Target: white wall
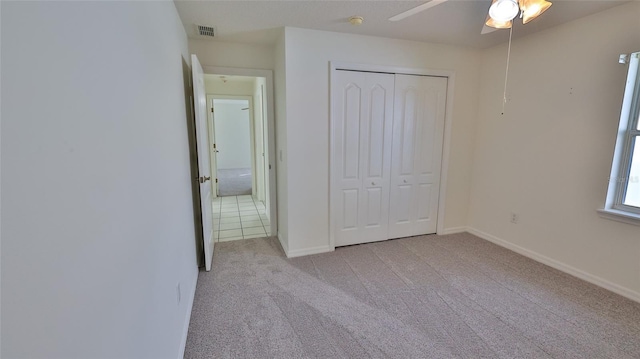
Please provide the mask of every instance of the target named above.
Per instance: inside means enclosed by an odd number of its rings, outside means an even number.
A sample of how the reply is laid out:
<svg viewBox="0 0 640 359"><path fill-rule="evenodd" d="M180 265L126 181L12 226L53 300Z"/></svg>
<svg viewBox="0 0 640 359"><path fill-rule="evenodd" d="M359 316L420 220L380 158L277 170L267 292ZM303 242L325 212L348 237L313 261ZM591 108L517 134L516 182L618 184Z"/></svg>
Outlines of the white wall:
<svg viewBox="0 0 640 359"><path fill-rule="evenodd" d="M216 144L219 152L217 154L217 170L230 169L251 168L251 145L250 136L251 132L249 110L241 110L249 106L248 100L235 101L231 102L228 100L214 100L214 105L215 111L214 115Z"/></svg>
<svg viewBox="0 0 640 359"><path fill-rule="evenodd" d="M445 229L464 227L467 222L467 209L470 186L471 164L479 80L479 53L473 50L450 46L293 28L286 28L286 145L288 193L288 243L290 254L296 255L311 250L321 250L329 246L329 61L337 61L417 68L448 70L455 70L455 92L453 100L453 121L451 149L446 196Z"/></svg>
<svg viewBox="0 0 640 359"><path fill-rule="evenodd" d="M238 43L231 43L206 40L199 40L189 39L189 49L192 53L197 55L202 65L207 66L262 69L273 69L275 64L274 59L274 47L271 45L262 45Z"/></svg>
<svg viewBox="0 0 640 359"><path fill-rule="evenodd" d="M617 63L618 54L640 50L640 3L634 2L587 17L514 41L512 47L506 115L500 116L506 53L505 45L486 50L482 57L482 80L469 217L470 226L481 233L503 240L505 245L514 245L576 269L592 279L599 277L626 294L640 300L640 227L600 218L595 211L604 204L619 118L627 67ZM511 211L519 214L519 223L514 225L509 222Z"/></svg>
<svg viewBox="0 0 640 359"><path fill-rule="evenodd" d="M2 2L2 222L2 358L178 358L188 319L197 274L183 70L188 53L186 35L172 2ZM178 305L176 285L181 283L182 299Z"/></svg>
<svg viewBox="0 0 640 359"><path fill-rule="evenodd" d="M252 81L235 81L230 79L225 82L220 79L218 75L205 75L205 90L207 94L214 95L223 95L246 96L254 96L254 87Z"/></svg>

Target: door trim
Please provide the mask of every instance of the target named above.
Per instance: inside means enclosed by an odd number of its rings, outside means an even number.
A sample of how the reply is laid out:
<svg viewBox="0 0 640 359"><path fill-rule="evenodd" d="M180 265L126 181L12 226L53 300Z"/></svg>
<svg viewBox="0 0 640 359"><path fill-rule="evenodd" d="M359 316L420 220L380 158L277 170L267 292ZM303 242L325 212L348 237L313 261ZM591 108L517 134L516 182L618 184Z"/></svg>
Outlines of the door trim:
<svg viewBox="0 0 640 359"><path fill-rule="evenodd" d="M216 155L212 145L216 143L215 138L215 122L212 114L209 109L210 104L212 107L213 95L206 93L207 105L207 115L208 117L207 122L209 133L209 147L211 163L212 181L212 185L215 189L212 196L214 198L218 198L218 184L214 181L218 178L217 171L217 157L215 160L213 159ZM213 164L215 161L215 167Z"/></svg>
<svg viewBox="0 0 640 359"><path fill-rule="evenodd" d="M438 217L436 227L436 234L441 235L445 229L445 218L446 200L447 180L449 165L452 125L453 104L455 80L455 71L451 70L444 70L420 68L409 68L394 66L379 65L334 61L330 61L329 91L331 93L333 86L333 80L338 70L369 72L380 72L385 73L423 76L444 77L448 79L447 90L447 96L445 108L444 133L442 155L438 208ZM332 209L335 204L332 200L332 191L337 185L332 162L330 159L329 173L329 227L330 231L329 236L329 242L330 248L335 249L335 233L336 225L335 220L332 215ZM334 157L335 138L334 133L335 128L333 114L333 103L329 95L330 136L329 159Z"/></svg>
<svg viewBox="0 0 640 359"><path fill-rule="evenodd" d="M205 74L211 74L233 76L233 75L242 76L262 77L266 79L265 92L265 97L267 109L267 126L269 166L267 169L269 177L269 197L270 202L269 211L269 216L271 232L268 236L276 236L278 232L277 207L277 190L276 165L277 167L275 127L274 93L273 74L272 70L227 67L207 66L203 65L202 67Z"/></svg>

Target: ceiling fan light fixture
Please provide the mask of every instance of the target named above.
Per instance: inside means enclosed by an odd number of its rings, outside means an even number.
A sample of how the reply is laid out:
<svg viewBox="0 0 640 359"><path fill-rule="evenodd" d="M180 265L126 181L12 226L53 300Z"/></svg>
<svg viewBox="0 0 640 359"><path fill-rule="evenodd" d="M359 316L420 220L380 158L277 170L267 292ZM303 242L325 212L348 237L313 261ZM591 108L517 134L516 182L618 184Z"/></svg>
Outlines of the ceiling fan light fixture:
<svg viewBox="0 0 640 359"><path fill-rule="evenodd" d="M487 18L485 22L485 25L496 29L507 29L511 28L512 24L512 20L506 21L497 21L493 19L489 16L487 16Z"/></svg>
<svg viewBox="0 0 640 359"><path fill-rule="evenodd" d="M519 10L518 3L514 0L494 0L489 9L489 14L490 18L498 22L505 22L510 21L517 16Z"/></svg>
<svg viewBox="0 0 640 359"><path fill-rule="evenodd" d="M544 0L519 0L519 5L522 11L523 24L526 24L540 15L549 8L552 4L551 2Z"/></svg>

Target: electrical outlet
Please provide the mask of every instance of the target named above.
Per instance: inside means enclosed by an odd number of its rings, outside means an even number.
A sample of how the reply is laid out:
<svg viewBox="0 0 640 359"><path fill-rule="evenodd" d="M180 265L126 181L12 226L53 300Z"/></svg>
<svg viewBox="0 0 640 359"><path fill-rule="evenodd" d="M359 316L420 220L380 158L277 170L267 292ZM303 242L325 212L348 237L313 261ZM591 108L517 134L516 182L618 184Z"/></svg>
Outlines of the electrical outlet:
<svg viewBox="0 0 640 359"><path fill-rule="evenodd" d="M180 304L181 298L181 286L179 282L176 287L177 300L177 304Z"/></svg>
<svg viewBox="0 0 640 359"><path fill-rule="evenodd" d="M517 213L513 212L511 212L510 218L510 222L514 224L517 224L519 220L519 215Z"/></svg>

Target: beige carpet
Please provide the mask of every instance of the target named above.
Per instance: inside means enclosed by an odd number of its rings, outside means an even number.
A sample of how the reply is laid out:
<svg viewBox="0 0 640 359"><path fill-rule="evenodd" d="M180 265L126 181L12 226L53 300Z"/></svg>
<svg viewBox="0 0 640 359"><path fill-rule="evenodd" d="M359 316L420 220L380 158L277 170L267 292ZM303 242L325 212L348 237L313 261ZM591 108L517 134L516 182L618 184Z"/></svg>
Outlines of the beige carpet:
<svg viewBox="0 0 640 359"><path fill-rule="evenodd" d="M241 168L237 169L217 169L218 185L218 196L252 195L252 177L251 168Z"/></svg>
<svg viewBox="0 0 640 359"><path fill-rule="evenodd" d="M340 248L336 252L287 260L276 239L251 239L217 244L212 272L200 272L184 358L616 358L640 358L640 304L636 303L492 244L469 234L425 236Z"/></svg>

